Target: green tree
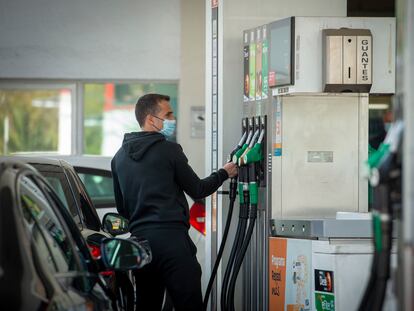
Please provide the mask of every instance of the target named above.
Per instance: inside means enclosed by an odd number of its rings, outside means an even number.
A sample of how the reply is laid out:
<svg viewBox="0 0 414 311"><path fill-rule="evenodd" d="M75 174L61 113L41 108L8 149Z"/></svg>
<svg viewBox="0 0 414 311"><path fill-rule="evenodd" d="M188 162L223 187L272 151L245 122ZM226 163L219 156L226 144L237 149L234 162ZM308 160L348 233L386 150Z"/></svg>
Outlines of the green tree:
<svg viewBox="0 0 414 311"><path fill-rule="evenodd" d="M58 116L59 112L59 95L58 91L42 91L0 90L0 154L4 154L6 148L8 153L42 151L56 151L58 147L58 138L59 120ZM5 146L4 135L6 125L5 121L7 117L9 121L9 138L7 146ZM43 107L41 104L47 102L52 107Z"/></svg>

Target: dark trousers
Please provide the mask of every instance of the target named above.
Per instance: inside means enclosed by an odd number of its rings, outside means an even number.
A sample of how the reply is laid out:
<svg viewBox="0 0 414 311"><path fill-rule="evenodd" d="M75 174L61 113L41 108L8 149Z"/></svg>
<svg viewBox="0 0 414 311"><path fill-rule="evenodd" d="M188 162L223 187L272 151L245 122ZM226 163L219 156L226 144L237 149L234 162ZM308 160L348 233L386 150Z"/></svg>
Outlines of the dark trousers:
<svg viewBox="0 0 414 311"><path fill-rule="evenodd" d="M137 301L136 302L138 311L144 311L161 310L165 290L166 288L176 311L187 310L191 310L198 311L202 309L201 276L201 268L196 258L196 247L189 237L187 229L183 228L162 228L141 230L132 234L140 238L144 238L148 240L151 248L153 258L151 263L135 272Z"/></svg>

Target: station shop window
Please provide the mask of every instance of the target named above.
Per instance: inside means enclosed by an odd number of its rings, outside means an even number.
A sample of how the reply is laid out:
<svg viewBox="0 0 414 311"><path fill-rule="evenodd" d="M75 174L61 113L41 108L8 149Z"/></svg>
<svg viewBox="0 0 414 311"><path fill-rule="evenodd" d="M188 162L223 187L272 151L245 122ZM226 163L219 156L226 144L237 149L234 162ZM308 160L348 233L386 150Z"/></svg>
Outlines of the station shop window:
<svg viewBox="0 0 414 311"><path fill-rule="evenodd" d="M30 88L25 86L7 87L0 86L0 155L14 154L19 153L30 153L34 152L43 153L70 154L71 150L72 98L74 92L69 88L55 86L51 87L36 87Z"/></svg>
<svg viewBox="0 0 414 311"><path fill-rule="evenodd" d="M141 130L136 120L134 111L137 100L140 96L149 93L157 93L167 95L171 98L170 102L177 117L177 104L178 84L173 82L169 83L147 82L149 83L85 83L83 92L84 96L84 120L83 129L84 137L83 148L85 154L94 155L98 155L113 156L121 145L125 133ZM174 136L171 140L175 140Z"/></svg>

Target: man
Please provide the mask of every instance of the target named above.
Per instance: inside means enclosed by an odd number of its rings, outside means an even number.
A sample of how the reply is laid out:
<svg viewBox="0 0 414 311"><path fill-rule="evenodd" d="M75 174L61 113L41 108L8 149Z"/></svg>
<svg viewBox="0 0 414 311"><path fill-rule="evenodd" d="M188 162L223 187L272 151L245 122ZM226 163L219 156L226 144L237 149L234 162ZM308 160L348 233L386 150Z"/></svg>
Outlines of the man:
<svg viewBox="0 0 414 311"><path fill-rule="evenodd" d="M184 192L195 199L201 199L215 192L227 178L237 176L237 167L232 163L227 164L217 172L212 173L209 177L200 180L190 166L181 146L166 139L175 132L175 120L168 96L156 94L148 94L141 97L136 104L135 111L136 118L143 131L126 134L122 145L111 162L117 208L119 213L129 219L129 229L132 235L148 240L153 254L153 262L136 272L137 309L147 311L161 309L165 287L171 297L175 310L202 310L201 277L201 269L196 257L196 248L188 235L189 223L189 209Z"/></svg>

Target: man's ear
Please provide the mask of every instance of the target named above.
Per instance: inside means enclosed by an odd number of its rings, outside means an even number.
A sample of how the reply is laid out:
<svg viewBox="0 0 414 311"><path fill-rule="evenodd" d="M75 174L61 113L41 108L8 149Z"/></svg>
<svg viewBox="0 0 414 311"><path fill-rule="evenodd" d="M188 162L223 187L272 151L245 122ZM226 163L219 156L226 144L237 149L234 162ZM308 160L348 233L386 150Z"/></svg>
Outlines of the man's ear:
<svg viewBox="0 0 414 311"><path fill-rule="evenodd" d="M145 124L152 125L154 125L154 120L152 119L154 119L152 115L150 114L149 113L146 117L145 122Z"/></svg>
<svg viewBox="0 0 414 311"><path fill-rule="evenodd" d="M143 123L142 126L140 124L140 128L143 130L147 129L150 123L148 118L149 116L148 114L145 118Z"/></svg>

